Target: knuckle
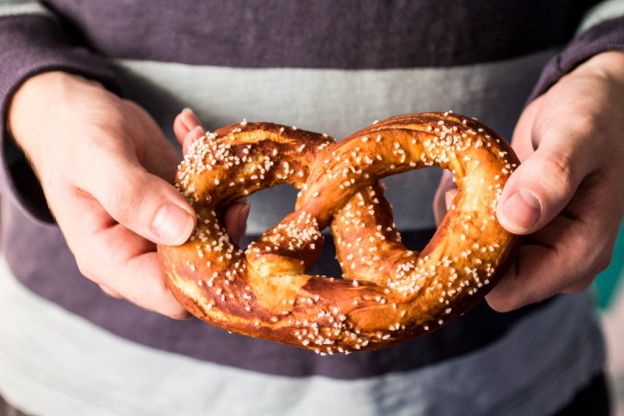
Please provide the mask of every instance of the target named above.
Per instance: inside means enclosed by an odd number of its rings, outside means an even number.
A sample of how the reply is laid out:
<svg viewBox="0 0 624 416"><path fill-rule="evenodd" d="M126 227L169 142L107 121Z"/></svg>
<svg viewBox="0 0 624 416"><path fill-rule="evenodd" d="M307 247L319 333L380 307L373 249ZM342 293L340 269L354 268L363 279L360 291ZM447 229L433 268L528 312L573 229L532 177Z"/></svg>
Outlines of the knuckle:
<svg viewBox="0 0 624 416"><path fill-rule="evenodd" d="M130 109L131 110L139 111L143 111L142 107L135 102L129 99L125 98L121 98L120 101L121 105L126 107Z"/></svg>
<svg viewBox="0 0 624 416"><path fill-rule="evenodd" d="M596 261L595 262L595 274L597 274L603 271L608 268L612 260L612 255L613 255L611 250L603 250L597 257Z"/></svg>
<svg viewBox="0 0 624 416"><path fill-rule="evenodd" d="M107 286L100 284L99 286L102 291L107 295L114 298L118 299L122 299L123 298L119 293L112 289Z"/></svg>
<svg viewBox="0 0 624 416"><path fill-rule="evenodd" d="M142 190L144 186L141 179L131 175L124 175L123 180L121 177L113 179L111 185L108 187L106 196L108 208L118 221L122 222L126 220L139 208L141 200Z"/></svg>
<svg viewBox="0 0 624 416"><path fill-rule="evenodd" d="M600 118L598 114L590 111L584 111L577 114L566 122L571 130L575 135L586 136L591 134L595 132L600 125Z"/></svg>
<svg viewBox="0 0 624 416"><path fill-rule="evenodd" d="M565 293L572 294L581 292L588 288L591 284L593 280L592 278L587 278L567 288L564 292Z"/></svg>
<svg viewBox="0 0 624 416"><path fill-rule="evenodd" d="M613 243L605 242L603 237L595 233L595 231L591 230L581 237L583 240L582 244L586 250L579 250L579 252L586 252L586 265L584 276L589 276L594 277L607 268L611 264L613 253ZM588 239L587 235L591 235L592 237Z"/></svg>
<svg viewBox="0 0 624 416"><path fill-rule="evenodd" d="M515 296L511 295L505 296L492 296L487 298L487 301L490 307L496 311L502 313L510 312L523 306L523 304L520 299Z"/></svg>
<svg viewBox="0 0 624 416"><path fill-rule="evenodd" d="M169 310L162 313L163 315L176 320L185 320L189 318L190 317L186 310L177 308L176 310Z"/></svg>
<svg viewBox="0 0 624 416"><path fill-rule="evenodd" d="M76 258L76 264L79 271L82 275L90 280L95 281L95 274L93 273L93 269L90 263L90 262L84 260L79 258Z"/></svg>
<svg viewBox="0 0 624 416"><path fill-rule="evenodd" d="M77 141L77 153L84 155L90 155L90 157L77 158L78 160L82 160L86 163L85 167L88 168L92 167L95 160L105 157L113 152L118 145L111 132L110 126L105 125L94 122L90 129L81 140Z"/></svg>
<svg viewBox="0 0 624 416"><path fill-rule="evenodd" d="M566 153L551 151L544 158L542 167L543 173L542 178L554 188L566 194L574 192L576 184L576 177L570 155Z"/></svg>
<svg viewBox="0 0 624 416"><path fill-rule="evenodd" d="M176 320L182 320L187 318L188 314L184 308L180 305L176 303L175 304L169 299L167 299L167 302L161 304L156 308L154 308L154 312L156 312L160 314Z"/></svg>
<svg viewBox="0 0 624 416"><path fill-rule="evenodd" d="M164 281L160 280L149 289L149 298L144 299L142 300L150 305L145 305L148 309L173 319L185 319L188 314L182 305L176 301L171 292Z"/></svg>

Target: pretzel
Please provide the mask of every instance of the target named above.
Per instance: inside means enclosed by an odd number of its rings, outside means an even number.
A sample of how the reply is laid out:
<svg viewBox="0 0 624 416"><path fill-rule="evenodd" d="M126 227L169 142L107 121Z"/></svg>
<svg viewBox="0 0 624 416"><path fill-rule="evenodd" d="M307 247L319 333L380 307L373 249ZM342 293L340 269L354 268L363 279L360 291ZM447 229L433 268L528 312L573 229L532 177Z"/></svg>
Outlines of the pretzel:
<svg viewBox="0 0 624 416"><path fill-rule="evenodd" d="M495 216L495 206L504 185L518 161L510 147L498 135L476 120L450 113L425 113L394 117L372 125L336 143L331 137L271 123L240 123L207 134L192 145L178 169L177 186L194 207L199 219L195 232L185 244L177 247L158 245L158 251L168 287L183 306L198 318L234 333L286 343L327 354L379 348L437 329L481 300L496 281L516 238L501 227ZM405 247L394 223L391 210L378 179L429 165L452 170L459 192L429 243L420 254ZM299 189L295 210L242 251L230 239L220 219L225 208L234 201L259 190L286 182ZM308 275L305 271L320 257L323 239L320 231L329 225L335 241L337 257L343 271L342 278Z"/></svg>

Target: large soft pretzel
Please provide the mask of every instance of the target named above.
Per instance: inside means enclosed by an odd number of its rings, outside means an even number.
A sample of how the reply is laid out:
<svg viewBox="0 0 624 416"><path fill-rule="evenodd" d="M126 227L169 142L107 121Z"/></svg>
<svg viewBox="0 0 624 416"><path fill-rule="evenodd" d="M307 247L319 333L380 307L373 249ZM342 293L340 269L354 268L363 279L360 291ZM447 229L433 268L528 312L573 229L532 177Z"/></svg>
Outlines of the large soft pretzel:
<svg viewBox="0 0 624 416"><path fill-rule="evenodd" d="M178 169L177 184L199 215L197 230L187 243L176 247L157 247L169 288L185 308L202 320L237 333L287 343L324 353L345 352L382 347L438 328L479 301L492 286L515 240L496 220L495 205L505 183L518 161L509 146L495 133L473 119L446 113L427 113L395 117L372 125L336 143L327 136L269 123L241 123L211 132L193 144ZM460 191L431 241L420 254L402 245L378 178L425 166L437 166L451 170ZM300 190L294 211L243 251L233 244L219 218L226 205L255 191L287 182ZM320 254L322 241L321 230L330 224L335 239L337 257L344 272L342 279L305 274Z"/></svg>

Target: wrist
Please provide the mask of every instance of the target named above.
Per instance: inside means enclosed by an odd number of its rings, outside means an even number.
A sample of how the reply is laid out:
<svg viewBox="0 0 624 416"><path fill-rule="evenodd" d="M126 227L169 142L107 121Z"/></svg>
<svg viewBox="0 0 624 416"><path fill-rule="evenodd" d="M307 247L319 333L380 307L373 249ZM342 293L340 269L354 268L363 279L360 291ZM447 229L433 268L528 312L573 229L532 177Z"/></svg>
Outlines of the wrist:
<svg viewBox="0 0 624 416"><path fill-rule="evenodd" d="M71 121L70 117L72 104L72 96L85 88L98 89L104 89L98 82L88 80L80 76L60 71L52 71L35 75L27 79L14 93L8 106L6 127L15 142L23 151L34 165L38 157L41 142L47 136L46 132L60 122L66 125Z"/></svg>
<svg viewBox="0 0 624 416"><path fill-rule="evenodd" d="M597 54L586 61L571 73L586 73L624 83L624 51L608 51Z"/></svg>

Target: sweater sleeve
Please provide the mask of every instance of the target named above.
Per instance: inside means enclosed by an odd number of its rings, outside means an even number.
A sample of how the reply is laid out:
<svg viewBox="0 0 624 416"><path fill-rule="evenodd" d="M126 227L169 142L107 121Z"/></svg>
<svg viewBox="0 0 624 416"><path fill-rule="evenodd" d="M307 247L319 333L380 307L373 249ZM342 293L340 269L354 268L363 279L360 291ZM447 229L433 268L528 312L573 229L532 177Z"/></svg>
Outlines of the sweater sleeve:
<svg viewBox="0 0 624 416"><path fill-rule="evenodd" d="M23 155L9 136L6 123L8 106L13 94L26 79L39 73L52 70L61 70L81 75L99 81L112 90L118 91L118 83L114 72L108 67L105 59L90 51L70 37L61 20L37 1L11 0L0 0L0 80L0 190L2 198L7 198L36 219L48 222L52 221L39 184Z"/></svg>
<svg viewBox="0 0 624 416"><path fill-rule="evenodd" d="M624 0L608 0L600 3L589 11L584 18L576 35L565 47L548 62L529 98L529 102L545 92L562 77L571 71L586 60L597 54L608 51L624 51Z"/></svg>

